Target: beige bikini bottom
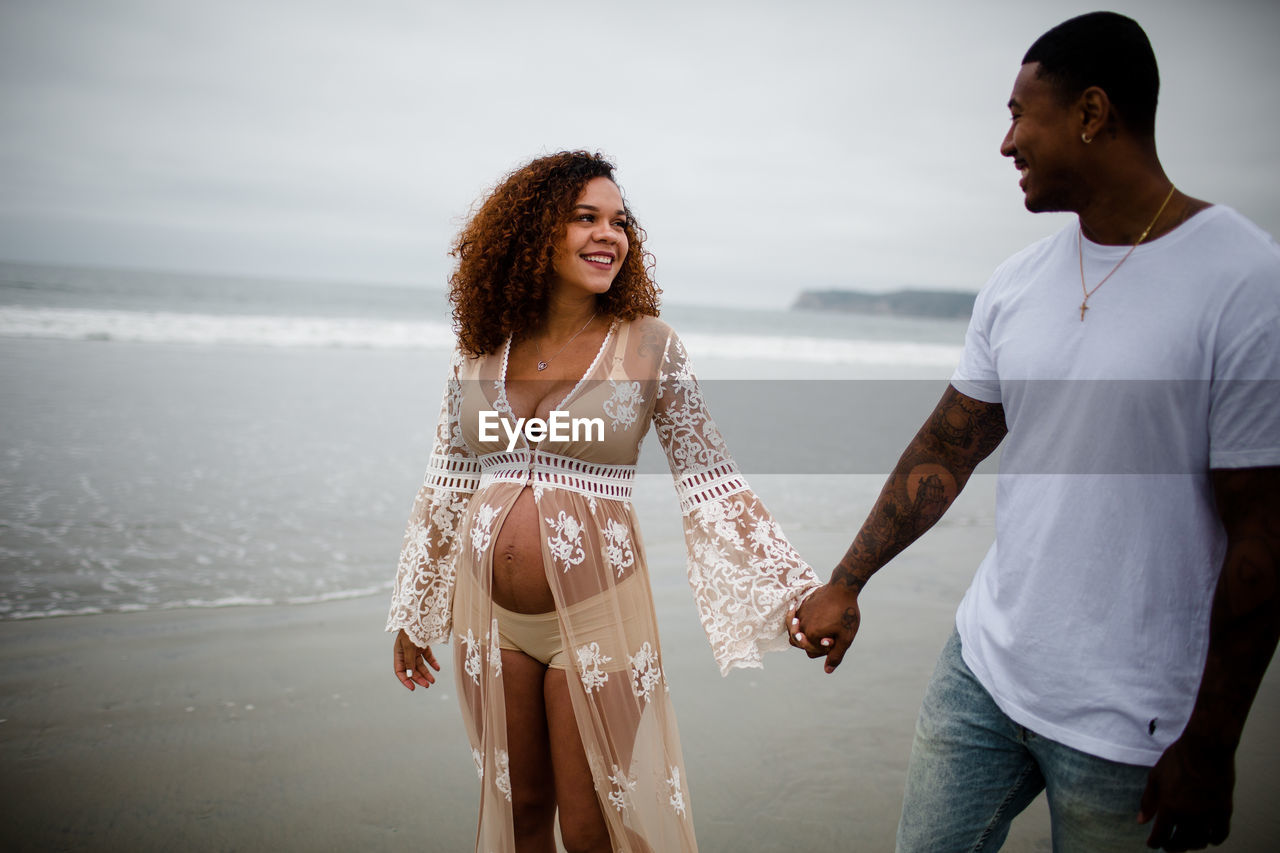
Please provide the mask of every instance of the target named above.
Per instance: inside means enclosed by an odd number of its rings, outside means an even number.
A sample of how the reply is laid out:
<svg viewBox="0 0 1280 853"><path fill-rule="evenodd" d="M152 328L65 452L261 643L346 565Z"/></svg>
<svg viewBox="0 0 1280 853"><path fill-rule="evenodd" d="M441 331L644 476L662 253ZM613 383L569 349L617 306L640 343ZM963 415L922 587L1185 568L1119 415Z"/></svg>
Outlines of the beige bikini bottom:
<svg viewBox="0 0 1280 853"><path fill-rule="evenodd" d="M591 651L605 657L597 659L604 672L627 668L630 655L639 648L647 636L645 614L653 609L641 577L631 576L618 583L613 590L571 605L566 610L579 646L595 645ZM518 613L502 607L495 602L492 606L493 617L498 622L498 648L523 652L549 668L565 670L572 668L561 630L559 613L555 611L533 614ZM483 594L465 596L477 607L483 606ZM473 615L472 624L483 624L485 618L478 612ZM459 572L458 583L469 583L466 572Z"/></svg>
<svg viewBox="0 0 1280 853"><path fill-rule="evenodd" d="M510 611L493 602L493 614L498 623L499 645L501 649L520 651L550 668L563 670L568 668L568 660L560 631L558 614L554 611L535 614L526 614Z"/></svg>

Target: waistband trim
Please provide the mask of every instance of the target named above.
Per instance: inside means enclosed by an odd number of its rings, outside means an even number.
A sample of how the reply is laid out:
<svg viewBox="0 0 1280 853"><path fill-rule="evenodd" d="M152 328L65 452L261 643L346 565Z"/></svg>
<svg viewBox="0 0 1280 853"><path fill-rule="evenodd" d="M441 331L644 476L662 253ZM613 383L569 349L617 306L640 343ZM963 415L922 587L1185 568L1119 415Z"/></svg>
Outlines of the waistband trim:
<svg viewBox="0 0 1280 853"><path fill-rule="evenodd" d="M587 496L614 500L631 501L636 469L634 465L613 465L590 463L571 457L522 448L517 450L491 453L479 457L481 472L479 482L480 490L493 483L512 483L570 490Z"/></svg>
<svg viewBox="0 0 1280 853"><path fill-rule="evenodd" d="M454 454L444 454L432 452L425 478L425 485L433 489L470 494L477 489L481 473L481 465L475 459Z"/></svg>

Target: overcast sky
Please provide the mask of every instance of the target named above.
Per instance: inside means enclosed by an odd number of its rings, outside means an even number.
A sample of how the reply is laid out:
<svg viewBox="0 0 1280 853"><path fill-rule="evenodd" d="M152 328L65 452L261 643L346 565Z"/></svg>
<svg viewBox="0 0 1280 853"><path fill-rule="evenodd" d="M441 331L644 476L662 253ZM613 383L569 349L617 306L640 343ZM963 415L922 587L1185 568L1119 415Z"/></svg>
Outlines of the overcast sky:
<svg viewBox="0 0 1280 853"><path fill-rule="evenodd" d="M447 247L471 203L505 172L538 153L585 147L612 155L628 200L648 232L668 301L786 306L799 289L839 286L878 290L907 286L977 289L1003 257L1070 220L1025 212L1014 168L997 153L1009 119L1005 105L1022 53L1041 32L1064 19L1098 7L1078 2L699 2L591 3L404 0L0 0L0 259L443 286L450 267ZM1155 47L1163 80L1157 137L1166 171L1189 194L1232 205L1276 235L1280 228L1280 3L1151 0L1113 5L1143 23Z"/></svg>

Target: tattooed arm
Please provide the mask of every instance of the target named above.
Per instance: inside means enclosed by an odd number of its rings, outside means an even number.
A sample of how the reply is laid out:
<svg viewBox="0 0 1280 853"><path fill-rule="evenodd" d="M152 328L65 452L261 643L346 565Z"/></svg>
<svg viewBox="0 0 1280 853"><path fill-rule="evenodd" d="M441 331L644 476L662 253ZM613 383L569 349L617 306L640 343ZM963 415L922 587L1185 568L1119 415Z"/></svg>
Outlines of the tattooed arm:
<svg viewBox="0 0 1280 853"><path fill-rule="evenodd" d="M1212 604L1208 655L1192 714L1181 736L1167 749L1152 770L1141 803L1140 822L1155 821L1147 846L1178 850L1197 849L1208 844L1221 844L1228 835L1234 784L1234 756L1247 715L1280 638L1280 467L1212 471L1215 499L1228 537L1226 554Z"/></svg>
<svg viewBox="0 0 1280 853"><path fill-rule="evenodd" d="M811 657L826 656L825 670L830 673L838 666L858 629L860 618L857 596L870 577L927 530L944 514L963 488L976 466L995 449L1007 432L1002 405L972 399L949 385L936 407L906 449L885 484L871 512L827 584L809 597L795 616L792 644L804 649Z"/></svg>

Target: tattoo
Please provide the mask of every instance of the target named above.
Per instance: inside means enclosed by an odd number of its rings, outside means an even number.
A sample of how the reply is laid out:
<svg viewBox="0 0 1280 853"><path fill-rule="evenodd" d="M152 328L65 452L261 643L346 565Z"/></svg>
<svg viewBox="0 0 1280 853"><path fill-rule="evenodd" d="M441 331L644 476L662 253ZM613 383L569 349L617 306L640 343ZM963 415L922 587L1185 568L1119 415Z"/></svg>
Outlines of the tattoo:
<svg viewBox="0 0 1280 853"><path fill-rule="evenodd" d="M832 584L843 586L856 593L860 592L865 585L867 578L859 576L851 565L847 565L849 558L847 554L845 559L838 564L830 580Z"/></svg>
<svg viewBox="0 0 1280 853"><path fill-rule="evenodd" d="M993 451L1003 438L1007 431L1004 419L1003 407L998 404L983 403L960 394L949 388L921 432L926 432L937 441L967 455L977 455L976 459L970 469Z"/></svg>
<svg viewBox="0 0 1280 853"><path fill-rule="evenodd" d="M918 517L930 517L936 519L940 517L949 504L948 491L944 486L942 476L938 473L928 473L915 481L915 493L912 504L912 513ZM945 473L950 476L950 471Z"/></svg>
<svg viewBox="0 0 1280 853"><path fill-rule="evenodd" d="M904 452L886 482L876 503L832 577L832 582L860 592L871 575L937 522L956 498L976 466L997 447L1007 431L1002 406L974 400L949 387L930 416Z"/></svg>
<svg viewBox="0 0 1280 853"><path fill-rule="evenodd" d="M841 621L843 627L847 630L855 633L860 622L860 616L857 610L853 607L849 607L844 611Z"/></svg>

